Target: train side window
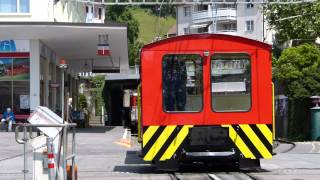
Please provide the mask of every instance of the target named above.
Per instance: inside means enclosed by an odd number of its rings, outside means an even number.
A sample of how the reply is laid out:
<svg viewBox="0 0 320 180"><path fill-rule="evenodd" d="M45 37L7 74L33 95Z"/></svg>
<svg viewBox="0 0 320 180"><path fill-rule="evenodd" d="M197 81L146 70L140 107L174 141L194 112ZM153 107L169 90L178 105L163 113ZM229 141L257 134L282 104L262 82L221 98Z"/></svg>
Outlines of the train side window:
<svg viewBox="0 0 320 180"><path fill-rule="evenodd" d="M203 107L203 69L202 58L200 55L190 54L170 54L163 57L162 66L162 75L163 109L166 112L200 112Z"/></svg>
<svg viewBox="0 0 320 180"><path fill-rule="evenodd" d="M212 107L213 111L218 112L243 111L249 111L251 107L251 65L250 56L247 54L233 54L220 53L212 56L211 59L211 83L212 103Z"/></svg>

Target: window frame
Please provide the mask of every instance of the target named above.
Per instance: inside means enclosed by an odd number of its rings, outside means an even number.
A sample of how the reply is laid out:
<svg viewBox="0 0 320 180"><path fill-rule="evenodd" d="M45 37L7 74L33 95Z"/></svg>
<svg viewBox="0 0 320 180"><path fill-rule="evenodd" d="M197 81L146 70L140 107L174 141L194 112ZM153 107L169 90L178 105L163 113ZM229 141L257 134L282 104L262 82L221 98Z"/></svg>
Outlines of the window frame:
<svg viewBox="0 0 320 180"><path fill-rule="evenodd" d="M184 17L190 17L191 15L191 7L189 6L185 6L184 5L183 10Z"/></svg>
<svg viewBox="0 0 320 180"><path fill-rule="evenodd" d="M247 9L252 9L254 6L253 2L252 4L253 0L246 0L247 3L246 6Z"/></svg>
<svg viewBox="0 0 320 180"><path fill-rule="evenodd" d="M30 0L28 0L28 5L29 9L28 7L28 12L21 12L20 9L20 0L15 0L16 4L15 2L16 6L16 11L14 12L1 12L0 10L0 15L29 15L31 13Z"/></svg>
<svg viewBox="0 0 320 180"><path fill-rule="evenodd" d="M254 30L254 20L246 20L248 21L244 21L246 22L245 25L246 25L245 30L248 32L253 32ZM249 27L251 28L248 28Z"/></svg>
<svg viewBox="0 0 320 180"><path fill-rule="evenodd" d="M161 60L161 88L162 108L162 112L170 114L177 114L194 113L200 113L204 111L204 92L205 94L204 87L204 68L205 62L204 64L205 58L201 54L197 53L177 53L165 53L167 54L163 54ZM164 94L163 87L164 89L163 80L163 67L164 57L169 55L196 55L200 58L202 69L201 82L202 80L201 98L201 107L199 111L167 111L165 110L164 99Z"/></svg>
<svg viewBox="0 0 320 180"><path fill-rule="evenodd" d="M211 55L209 60L210 72L210 92L210 107L212 112L217 113L246 113L251 112L253 106L252 99L253 101L252 92L253 88L252 75L252 64L253 59L249 52L216 52ZM213 61L212 58L218 54L230 54L247 55L249 59L250 67L250 87L250 108L247 109L249 110L232 110L218 111L214 110L212 100L213 102L212 84L213 83L212 78L212 69L211 62Z"/></svg>
<svg viewBox="0 0 320 180"><path fill-rule="evenodd" d="M192 34L190 32L190 28L189 27L185 27L184 29L183 27L184 35Z"/></svg>

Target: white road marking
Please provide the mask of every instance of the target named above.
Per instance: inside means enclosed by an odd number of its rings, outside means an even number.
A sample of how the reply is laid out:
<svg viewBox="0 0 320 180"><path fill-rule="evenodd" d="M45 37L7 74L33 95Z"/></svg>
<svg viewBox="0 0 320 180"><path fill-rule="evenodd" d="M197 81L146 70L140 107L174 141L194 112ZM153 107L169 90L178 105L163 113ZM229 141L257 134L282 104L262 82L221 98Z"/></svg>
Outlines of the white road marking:
<svg viewBox="0 0 320 180"><path fill-rule="evenodd" d="M315 143L318 144L319 148L318 154L319 152L320 154L320 142Z"/></svg>
<svg viewBox="0 0 320 180"><path fill-rule="evenodd" d="M215 180L223 180L214 174L211 174L209 173L208 175Z"/></svg>
<svg viewBox="0 0 320 180"><path fill-rule="evenodd" d="M310 151L308 152L311 153L312 153L316 147L314 143L310 144L312 145L312 147Z"/></svg>

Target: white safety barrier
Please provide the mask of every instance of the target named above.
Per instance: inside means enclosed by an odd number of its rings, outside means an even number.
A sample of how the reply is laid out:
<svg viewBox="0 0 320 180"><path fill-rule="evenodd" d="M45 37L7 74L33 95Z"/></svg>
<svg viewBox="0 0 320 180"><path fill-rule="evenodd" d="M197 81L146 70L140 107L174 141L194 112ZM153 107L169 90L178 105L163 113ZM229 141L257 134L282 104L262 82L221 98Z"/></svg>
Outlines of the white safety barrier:
<svg viewBox="0 0 320 180"><path fill-rule="evenodd" d="M26 176L29 171L28 170L26 160L26 144L31 142L33 149L34 156L33 165L33 180L65 180L69 179L67 172L67 161L71 159L71 178L72 180L76 178L75 171L75 130L76 124L64 123L61 117L60 117L54 113L49 109L45 107L37 107L35 111L31 115L28 120L31 124L26 124L28 123L18 125L15 130L16 141L20 144L24 144L24 179L26 179ZM72 154L68 155L68 131L70 128L72 131L72 143L71 150ZM35 128L39 129L44 135L34 137L32 132ZM23 135L22 139L20 136L21 132Z"/></svg>

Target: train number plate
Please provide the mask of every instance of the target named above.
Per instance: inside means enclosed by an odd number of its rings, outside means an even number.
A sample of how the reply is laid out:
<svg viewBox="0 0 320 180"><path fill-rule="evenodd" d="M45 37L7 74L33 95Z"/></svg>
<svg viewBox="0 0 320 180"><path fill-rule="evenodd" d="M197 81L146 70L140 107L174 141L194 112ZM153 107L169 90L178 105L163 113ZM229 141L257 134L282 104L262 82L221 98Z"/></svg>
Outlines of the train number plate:
<svg viewBox="0 0 320 180"><path fill-rule="evenodd" d="M190 145L194 146L209 145L218 145L226 141L226 140L229 136L228 128L220 127L195 127L191 129L190 134Z"/></svg>

